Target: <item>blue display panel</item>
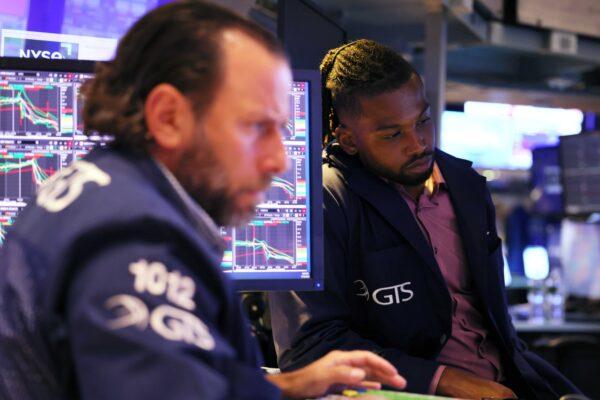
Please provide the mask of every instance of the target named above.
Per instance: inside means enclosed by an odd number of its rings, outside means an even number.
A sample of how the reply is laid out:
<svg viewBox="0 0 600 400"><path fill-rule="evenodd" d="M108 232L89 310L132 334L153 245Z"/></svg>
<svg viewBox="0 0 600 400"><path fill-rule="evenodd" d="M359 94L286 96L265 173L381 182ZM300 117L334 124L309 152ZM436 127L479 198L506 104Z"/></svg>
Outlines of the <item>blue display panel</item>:
<svg viewBox="0 0 600 400"><path fill-rule="evenodd" d="M112 58L118 41L134 22L148 11L158 6L169 2L169 0L12 0L8 1L0 1L0 56L39 59L107 60Z"/></svg>
<svg viewBox="0 0 600 400"><path fill-rule="evenodd" d="M600 213L600 132L589 132L577 136L561 138L559 146L559 153L562 177L564 207L566 214L576 216L588 216L594 213Z"/></svg>
<svg viewBox="0 0 600 400"><path fill-rule="evenodd" d="M583 113L576 109L563 109L494 103L472 102L465 102L464 112L445 111L442 116L440 145L441 149L455 156L473 161L475 167L498 169L529 169L532 164L532 149L540 147L545 147L557 145L560 137L580 133L583 121Z"/></svg>
<svg viewBox="0 0 600 400"><path fill-rule="evenodd" d="M4 1L0 2L0 29L19 29L21 30L26 29L29 10L29 0L13 0L11 1Z"/></svg>
<svg viewBox="0 0 600 400"><path fill-rule="evenodd" d="M532 210L536 213L544 215L558 215L563 214L561 174L559 162L559 155L558 146L544 147L537 148L532 151L532 165L530 170L532 191L531 196L534 200Z"/></svg>
<svg viewBox="0 0 600 400"><path fill-rule="evenodd" d="M148 11L167 2L156 0L64 0L64 15L62 23L62 33L78 35L120 38L131 26L134 22Z"/></svg>

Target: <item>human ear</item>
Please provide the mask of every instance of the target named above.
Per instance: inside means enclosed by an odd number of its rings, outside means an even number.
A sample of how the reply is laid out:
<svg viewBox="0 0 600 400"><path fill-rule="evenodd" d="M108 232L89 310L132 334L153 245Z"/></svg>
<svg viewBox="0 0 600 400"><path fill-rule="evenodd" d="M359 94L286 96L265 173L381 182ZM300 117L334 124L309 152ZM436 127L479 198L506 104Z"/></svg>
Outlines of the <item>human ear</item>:
<svg viewBox="0 0 600 400"><path fill-rule="evenodd" d="M162 83L153 88L147 96L144 107L146 124L148 130L147 134L151 137L156 145L165 150L175 150L179 149L187 143L187 138L190 134L194 125L194 118L190 103L184 95L177 89L173 85Z"/></svg>
<svg viewBox="0 0 600 400"><path fill-rule="evenodd" d="M346 127L341 125L334 130L334 134L342 148L346 153L350 155L354 155L358 152L352 131Z"/></svg>

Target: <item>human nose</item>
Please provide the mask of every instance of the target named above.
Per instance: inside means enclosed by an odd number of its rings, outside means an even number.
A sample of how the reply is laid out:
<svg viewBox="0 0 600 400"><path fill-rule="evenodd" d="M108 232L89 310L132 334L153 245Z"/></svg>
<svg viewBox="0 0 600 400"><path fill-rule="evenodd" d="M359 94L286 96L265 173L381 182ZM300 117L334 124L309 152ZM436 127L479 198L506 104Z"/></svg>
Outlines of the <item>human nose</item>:
<svg viewBox="0 0 600 400"><path fill-rule="evenodd" d="M287 170L288 163L288 159L281 135L280 131L277 129L272 129L268 136L269 140L265 143L261 157L259 159L261 166L261 170L266 173L273 175L281 174Z"/></svg>
<svg viewBox="0 0 600 400"><path fill-rule="evenodd" d="M419 134L416 130L412 130L408 136L408 142L405 149L407 156L414 156L423 153L426 149L425 141L423 136Z"/></svg>

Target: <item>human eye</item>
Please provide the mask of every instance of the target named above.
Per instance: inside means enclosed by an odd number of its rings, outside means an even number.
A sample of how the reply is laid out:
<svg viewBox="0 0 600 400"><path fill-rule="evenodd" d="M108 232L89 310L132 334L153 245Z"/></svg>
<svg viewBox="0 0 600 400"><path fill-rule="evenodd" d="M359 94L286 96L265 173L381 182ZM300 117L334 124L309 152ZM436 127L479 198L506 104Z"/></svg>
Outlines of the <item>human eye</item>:
<svg viewBox="0 0 600 400"><path fill-rule="evenodd" d="M402 131L401 130L397 130L391 133L387 134L386 134L385 138L388 139L393 139L401 137L402 133Z"/></svg>
<svg viewBox="0 0 600 400"><path fill-rule="evenodd" d="M254 136L262 136L268 129L268 128L267 124L263 121L251 121L247 123L247 132Z"/></svg>
<svg viewBox="0 0 600 400"><path fill-rule="evenodd" d="M431 120L431 117L429 116L423 116L417 123L418 126L422 126L426 124L427 122Z"/></svg>

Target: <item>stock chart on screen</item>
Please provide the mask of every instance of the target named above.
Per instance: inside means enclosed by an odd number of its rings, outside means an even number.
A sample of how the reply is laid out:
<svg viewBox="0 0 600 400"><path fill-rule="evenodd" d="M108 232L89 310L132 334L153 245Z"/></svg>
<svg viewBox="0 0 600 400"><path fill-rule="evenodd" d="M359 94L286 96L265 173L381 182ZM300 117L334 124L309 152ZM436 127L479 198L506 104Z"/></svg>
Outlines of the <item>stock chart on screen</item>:
<svg viewBox="0 0 600 400"><path fill-rule="evenodd" d="M289 168L285 173L274 178L266 194L264 203L258 205L253 220L243 227L237 228L222 229L222 234L227 244L222 267L234 279L310 279L309 256L309 203L307 195L308 173L308 133L309 109L308 82L295 81L289 93L291 116L283 139L288 159Z"/></svg>
<svg viewBox="0 0 600 400"><path fill-rule="evenodd" d="M316 183L319 188L317 195L310 193L311 172L320 171L320 158L314 156L311 163L319 167L311 168L309 135L311 106L310 86L318 81L318 74L311 81L295 81L289 91L291 116L283 137L289 168L282 174L274 178L261 204L257 206L254 218L245 226L238 228L221 228L221 233L227 245L221 267L236 283L236 287L241 290L289 289L301 288L309 290L322 288L322 283L320 264L311 263L311 255L322 253L314 250L315 241L310 234L321 230L314 227L319 224L310 208L311 200L319 204L320 182ZM39 186L52 175L84 156L96 145L108 143L108 136L84 136L82 120L83 99L80 93L82 83L93 76L90 72L61 72L46 70L7 68L0 62L0 245L21 211L35 195ZM317 92L313 92L313 110L321 106L315 99L321 95ZM68 65L82 61L65 61Z"/></svg>
<svg viewBox="0 0 600 400"><path fill-rule="evenodd" d="M0 72L0 244L2 244L6 231L13 223L18 214L35 194L39 186L53 174L85 155L101 139L97 138L89 138L82 133L81 114L82 102L80 92L81 83L93 76L89 73L61 72L2 68Z"/></svg>

